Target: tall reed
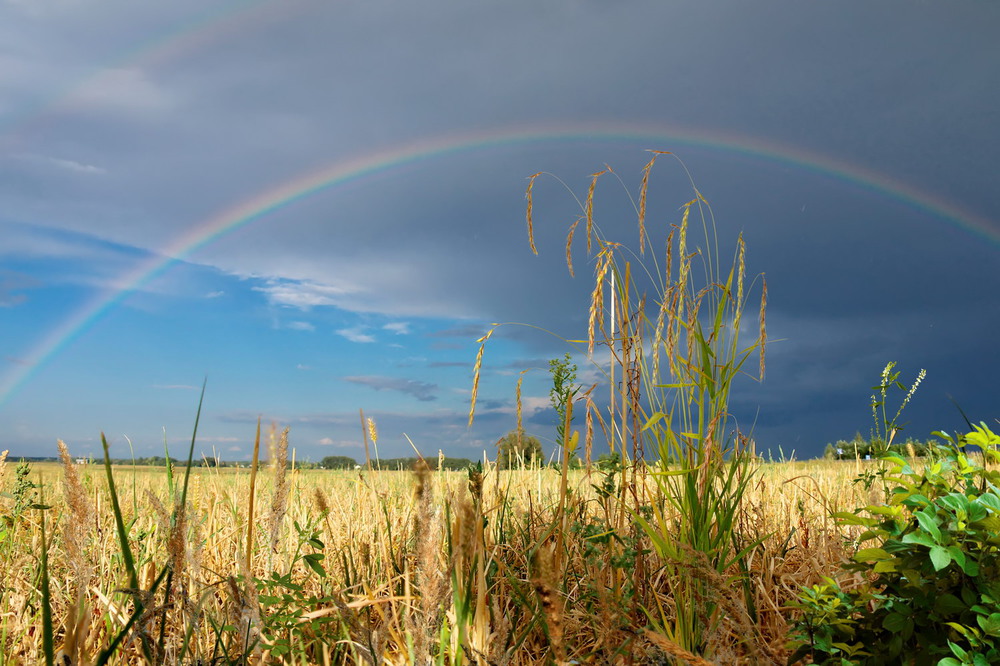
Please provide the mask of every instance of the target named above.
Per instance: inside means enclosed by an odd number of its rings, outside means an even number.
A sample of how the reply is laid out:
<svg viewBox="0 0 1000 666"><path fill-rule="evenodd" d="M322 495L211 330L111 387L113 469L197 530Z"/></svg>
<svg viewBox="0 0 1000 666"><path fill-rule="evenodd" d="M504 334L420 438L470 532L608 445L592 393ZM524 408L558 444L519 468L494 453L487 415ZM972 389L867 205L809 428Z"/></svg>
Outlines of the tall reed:
<svg viewBox="0 0 1000 666"><path fill-rule="evenodd" d="M707 588L713 579L691 576L694 553L741 586L749 600L744 558L759 540L742 529L743 499L752 475L752 456L742 448L728 404L732 385L752 355L758 354L757 380L762 379L765 365L767 284L761 276L759 312L753 336L742 333L745 308L745 241L740 233L731 266L723 273L715 222L708 203L693 184L695 198L683 205L680 220L667 231L661 266L655 252L644 258L652 237L645 226L650 175L657 158L668 153L654 151L643 169L637 204L633 199L639 234L638 254L604 236L593 211L597 180L613 171L609 168L592 175L579 219L570 226L566 244L567 268L573 274L571 247L579 221L585 220L587 252L594 252L594 282L588 311L587 350L593 360L596 347L604 346L612 359L606 377L610 391L606 414L595 413L607 426L609 452L630 461L617 493L619 511L611 527L621 532L627 519L650 540L669 575L674 608L655 619L671 642L684 650L711 655L711 638L725 612ZM527 213L529 243L534 253L533 187L541 172L529 177ZM689 240L692 213L700 219L705 247L692 247ZM480 340L474 383L477 388L483 348L493 329ZM644 559L636 553L633 574L644 577ZM642 476L652 468L652 492ZM652 467L646 465L647 452L656 458ZM639 594L634 597L636 605L650 600ZM587 399L588 411L595 411L596 401ZM565 467L562 493L565 497Z"/></svg>

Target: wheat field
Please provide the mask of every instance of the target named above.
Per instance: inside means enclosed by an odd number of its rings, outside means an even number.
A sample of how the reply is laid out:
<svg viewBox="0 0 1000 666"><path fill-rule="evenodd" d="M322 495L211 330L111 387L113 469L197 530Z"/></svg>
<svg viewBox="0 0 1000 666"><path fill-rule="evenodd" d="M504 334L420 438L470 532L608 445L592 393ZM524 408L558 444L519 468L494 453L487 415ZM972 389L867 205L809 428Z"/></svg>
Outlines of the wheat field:
<svg viewBox="0 0 1000 666"><path fill-rule="evenodd" d="M838 564L849 554L850 538L828 515L868 503L867 490L851 482L869 462L753 462L750 487L740 513L740 538L755 545L745 559L745 570L720 575L694 558L686 562L664 562L622 506L621 493L638 494L641 504L662 503L647 473L619 472L570 470L564 491L560 469L501 470L488 465L479 472L286 470L284 464L261 468L251 495L251 470L200 467L191 471L186 507L175 506L181 470L173 469L174 500L163 468L117 467L112 472L137 579L130 581L105 472L100 465L77 465L68 459L64 465L32 464L27 489L9 460L0 479L0 512L6 517L0 547L0 630L2 663L45 663L41 550L44 538L55 663L446 663L451 664L654 663L785 663L790 603L801 587L838 573ZM669 634L654 630L660 615L670 618L676 579L701 577L707 582L703 610L717 617L701 658L687 652ZM748 595L738 594L737 576L746 576ZM171 572L171 590L164 588L163 572ZM117 637L119 641L112 654L101 654Z"/></svg>

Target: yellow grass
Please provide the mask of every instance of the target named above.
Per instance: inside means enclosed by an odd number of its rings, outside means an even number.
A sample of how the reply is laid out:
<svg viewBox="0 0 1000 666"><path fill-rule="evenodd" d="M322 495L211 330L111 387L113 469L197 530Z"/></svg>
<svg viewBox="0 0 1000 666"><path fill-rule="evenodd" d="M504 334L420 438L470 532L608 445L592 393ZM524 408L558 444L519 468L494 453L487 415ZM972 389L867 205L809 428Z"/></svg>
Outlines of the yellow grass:
<svg viewBox="0 0 1000 666"><path fill-rule="evenodd" d="M272 663L407 663L445 653L444 663L545 663L554 658L584 662L622 659L642 663L663 654L666 637L646 634L643 608L670 612L670 583L654 553L642 554L644 579L630 579L634 569L608 566L610 556L623 555L619 544L581 537L581 526L601 525L650 548L595 492L605 475L569 471L566 492L560 492L562 472L550 469L503 471L488 467L474 485L466 473L424 472L418 476L397 472L294 470L287 475L287 515L269 530L248 530L250 469L196 469L191 476L185 531L179 544L161 507L171 507L164 468L116 467L115 476L142 588L147 590L163 564L183 560L180 601L138 627L155 638L165 617L165 663L218 658L220 632L232 651L240 641L212 625L238 627L241 613L251 612L262 639L252 659ZM838 573L837 564L850 553L849 537L828 518L830 512L852 509L876 499L851 481L869 462L813 462L756 464L756 477L742 519L765 542L749 556L757 618L753 646L746 645L745 618L732 617L718 638L717 663L778 663L787 652L788 603L800 587ZM74 647L87 664L124 624L133 604L117 545L104 472L97 465L74 468L93 513L79 526L63 485L64 470L57 464L34 464L31 479L45 484L51 540L49 558L57 647ZM0 545L0 654L0 663L40 663L42 656L39 580L40 512L32 509L13 518L13 498L0 496L0 513L7 517ZM253 593L238 578L248 551L250 575L260 579L291 573L303 626L316 619L333 619L317 629L283 633L269 625L275 609L264 602L249 610ZM283 507L274 474L259 475L255 490L257 505ZM300 557L315 550L324 554L325 580L311 572ZM145 663L135 639L111 663ZM267 644L284 636L290 640L294 657L280 657ZM76 606L77 571L94 571ZM317 536L323 548L304 545L295 525ZM556 542L553 527L560 506L567 529ZM8 463L1 490L11 493L15 466ZM83 540L86 562L74 561L71 544ZM744 610L744 599L729 600Z"/></svg>

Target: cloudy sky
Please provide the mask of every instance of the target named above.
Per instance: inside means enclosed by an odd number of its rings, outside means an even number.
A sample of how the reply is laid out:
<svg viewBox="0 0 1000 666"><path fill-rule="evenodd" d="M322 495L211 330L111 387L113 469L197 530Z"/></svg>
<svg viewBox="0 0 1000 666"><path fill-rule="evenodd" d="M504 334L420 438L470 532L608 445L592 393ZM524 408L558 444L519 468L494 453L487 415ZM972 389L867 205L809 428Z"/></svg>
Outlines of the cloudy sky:
<svg viewBox="0 0 1000 666"><path fill-rule="evenodd" d="M767 374L762 385L748 379L734 389L733 414L763 449L813 456L828 442L872 429L869 396L886 361L896 360L907 384L924 367L928 376L905 413L908 436L962 425L950 395L975 421L998 418L1000 263L1000 88L996 82L1000 4L983 0L849 0L834 2L704 0L278 1L0 0L0 447L16 455L51 455L60 437L79 455L99 454L98 433L107 432L115 455L162 453L164 437L177 455L190 435L202 380L209 382L199 436L202 451L229 459L247 458L257 417L289 426L299 459L364 455L358 409L377 420L383 457L421 452L476 458L515 423L514 386L522 369L527 426L551 451L555 420L548 404L547 360L572 350L583 381L600 378L592 361L560 339L584 336L594 264L577 244L575 279L566 272L563 242L593 173L610 165L620 179L603 178L597 190L597 221L606 237L636 245L635 217L627 198L636 194L649 149L672 151L652 172L647 223L659 245L693 193L686 170L713 208L724 254L744 232L750 274L766 274L769 289ZM487 345L476 424L465 427L477 342L492 322L520 322L546 328L501 327ZM528 247L524 212L527 177L541 170L534 192L538 257Z"/></svg>

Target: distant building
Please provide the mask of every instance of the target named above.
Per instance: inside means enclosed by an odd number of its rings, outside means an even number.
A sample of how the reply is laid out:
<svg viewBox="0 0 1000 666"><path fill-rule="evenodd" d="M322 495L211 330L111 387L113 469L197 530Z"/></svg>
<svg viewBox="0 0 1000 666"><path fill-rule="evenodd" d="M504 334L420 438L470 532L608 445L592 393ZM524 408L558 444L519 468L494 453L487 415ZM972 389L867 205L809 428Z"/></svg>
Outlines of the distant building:
<svg viewBox="0 0 1000 666"><path fill-rule="evenodd" d="M74 462L78 465L84 465L88 464L88 460L85 458L77 458Z"/></svg>

